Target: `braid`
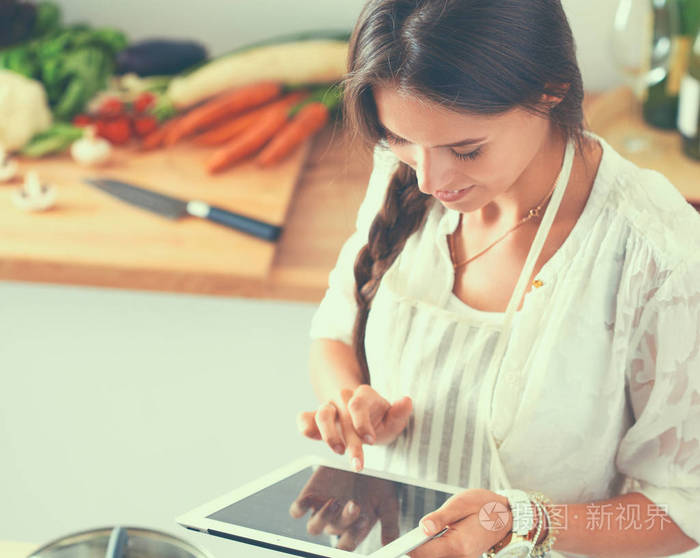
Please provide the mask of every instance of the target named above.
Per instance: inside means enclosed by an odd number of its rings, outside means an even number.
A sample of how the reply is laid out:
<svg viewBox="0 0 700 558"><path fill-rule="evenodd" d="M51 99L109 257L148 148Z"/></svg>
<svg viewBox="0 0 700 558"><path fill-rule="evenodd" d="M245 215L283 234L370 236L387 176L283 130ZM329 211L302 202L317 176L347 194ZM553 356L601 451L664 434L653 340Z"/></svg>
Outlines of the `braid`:
<svg viewBox="0 0 700 558"><path fill-rule="evenodd" d="M369 230L368 242L359 252L355 262L354 271L356 286L355 297L358 309L353 331L353 347L362 372L363 382L369 384L370 377L364 342L367 320L372 301L376 293L382 278L401 252L407 240L421 225L426 214L431 197L421 193L417 186L416 175L412 168L401 162L391 178L383 206L374 219Z"/></svg>

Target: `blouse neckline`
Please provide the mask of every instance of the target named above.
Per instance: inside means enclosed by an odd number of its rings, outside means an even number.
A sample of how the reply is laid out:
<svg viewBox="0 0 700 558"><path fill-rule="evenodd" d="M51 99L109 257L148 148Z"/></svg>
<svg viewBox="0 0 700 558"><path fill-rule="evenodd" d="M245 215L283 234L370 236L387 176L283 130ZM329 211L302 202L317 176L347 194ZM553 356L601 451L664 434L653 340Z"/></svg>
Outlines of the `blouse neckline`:
<svg viewBox="0 0 700 558"><path fill-rule="evenodd" d="M557 250L543 265L537 276L546 285L550 284L563 263L575 253L583 240L590 232L593 224L600 213L607 199L614 174L612 170L613 165L611 159L614 154L610 145L601 137L586 129L583 134L597 141L601 145L602 155L590 193L582 212L571 231ZM451 259L447 237L455 232L459 223L460 211L441 206L444 213L438 224L438 232L436 240L440 251L446 259L451 272L447 284L448 294L445 302L446 306L452 306L448 300L461 306L464 313L469 314L485 322L496 323L502 322L506 312L499 312L480 310L469 305L460 299L453 293L455 276ZM527 306L527 302L537 290L531 290L525 294L522 308L515 313L516 320Z"/></svg>

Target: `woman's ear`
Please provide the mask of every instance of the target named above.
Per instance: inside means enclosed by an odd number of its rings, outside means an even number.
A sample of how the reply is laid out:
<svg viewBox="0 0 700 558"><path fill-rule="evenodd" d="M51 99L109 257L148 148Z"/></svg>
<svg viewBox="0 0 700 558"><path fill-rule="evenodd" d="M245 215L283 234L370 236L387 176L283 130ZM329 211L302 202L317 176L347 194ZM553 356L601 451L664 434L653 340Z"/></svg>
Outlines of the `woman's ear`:
<svg viewBox="0 0 700 558"><path fill-rule="evenodd" d="M543 93L540 99L541 104L548 110L554 109L563 99L566 95L570 87L570 83L558 84L557 85L546 82L544 90L554 92L551 94Z"/></svg>

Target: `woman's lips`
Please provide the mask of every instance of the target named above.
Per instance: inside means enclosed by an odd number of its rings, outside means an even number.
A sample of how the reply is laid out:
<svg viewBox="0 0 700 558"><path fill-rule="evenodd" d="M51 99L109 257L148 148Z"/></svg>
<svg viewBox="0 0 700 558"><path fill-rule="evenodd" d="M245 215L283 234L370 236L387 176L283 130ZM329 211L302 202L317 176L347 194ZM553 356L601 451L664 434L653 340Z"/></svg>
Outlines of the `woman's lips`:
<svg viewBox="0 0 700 558"><path fill-rule="evenodd" d="M452 202L456 201L461 198L469 192L473 187L473 185L456 191L440 190L436 191L434 195L436 197L441 201L448 202Z"/></svg>

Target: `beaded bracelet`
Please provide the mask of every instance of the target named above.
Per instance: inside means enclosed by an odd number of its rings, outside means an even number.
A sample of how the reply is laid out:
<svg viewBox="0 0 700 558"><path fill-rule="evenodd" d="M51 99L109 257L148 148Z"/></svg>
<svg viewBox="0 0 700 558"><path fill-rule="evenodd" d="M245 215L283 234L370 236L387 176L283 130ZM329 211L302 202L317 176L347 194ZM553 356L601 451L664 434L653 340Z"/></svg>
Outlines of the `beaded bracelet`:
<svg viewBox="0 0 700 558"><path fill-rule="evenodd" d="M558 531L553 527L547 506L552 504L551 500L540 493L534 492L527 494L530 498L539 508L543 515L543 519L546 524L547 534L542 543L535 545L530 555L534 558L542 558L548 554L557 538Z"/></svg>
<svg viewBox="0 0 700 558"><path fill-rule="evenodd" d="M533 540L532 546L528 555L528 558L541 558L544 556L541 545L537 545L537 542L542 534L544 534L546 540L549 530L548 517L546 511L542 505L532 500L533 506L537 507L539 520L538 531Z"/></svg>
<svg viewBox="0 0 700 558"><path fill-rule="evenodd" d="M535 506L537 510L538 514L537 519L537 525L536 530L534 534L532 542L532 546L528 554L528 558L534 556L537 541L542 533L542 528L545 522L545 512L543 507L537 502L531 500Z"/></svg>

